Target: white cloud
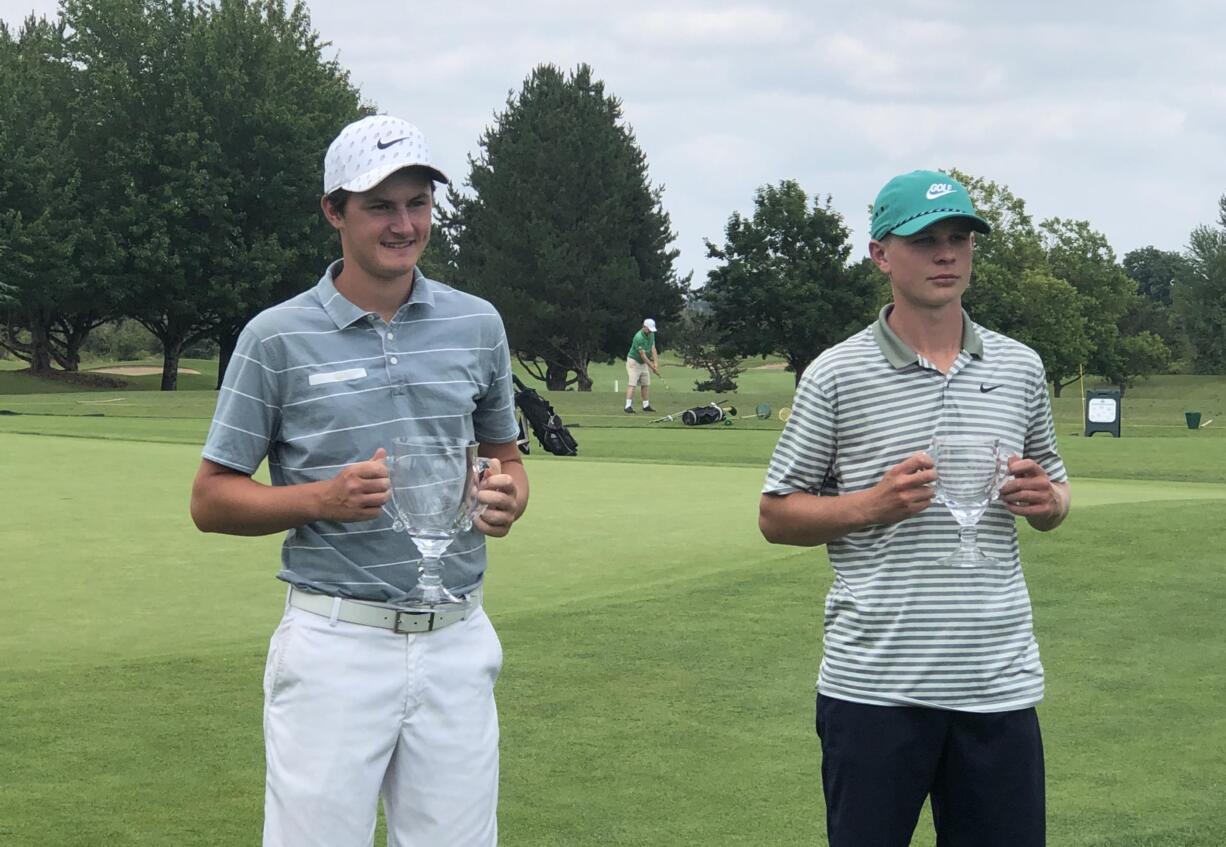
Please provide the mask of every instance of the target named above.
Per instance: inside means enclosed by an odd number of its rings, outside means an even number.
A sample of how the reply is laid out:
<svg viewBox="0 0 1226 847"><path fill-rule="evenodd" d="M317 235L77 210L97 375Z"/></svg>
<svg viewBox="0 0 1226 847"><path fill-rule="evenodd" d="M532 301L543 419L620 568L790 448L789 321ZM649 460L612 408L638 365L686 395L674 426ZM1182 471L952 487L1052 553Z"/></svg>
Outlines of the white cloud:
<svg viewBox="0 0 1226 847"><path fill-rule="evenodd" d="M800 22L788 13L760 5L715 9L707 6L669 9L651 8L631 14L619 22L617 29L624 38L646 42L654 46L703 47L717 47L743 49L777 46L795 39Z"/></svg>

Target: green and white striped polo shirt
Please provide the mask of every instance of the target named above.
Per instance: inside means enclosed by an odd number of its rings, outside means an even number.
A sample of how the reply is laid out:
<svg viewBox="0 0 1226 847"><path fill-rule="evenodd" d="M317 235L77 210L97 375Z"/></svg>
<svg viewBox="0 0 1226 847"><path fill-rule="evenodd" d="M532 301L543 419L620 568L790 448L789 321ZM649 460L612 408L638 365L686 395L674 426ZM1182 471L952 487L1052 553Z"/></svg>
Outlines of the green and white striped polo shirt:
<svg viewBox="0 0 1226 847"><path fill-rule="evenodd" d="M1043 672L1033 631L1030 600L1021 569L1015 518L996 500L979 523L979 548L1001 564L978 568L947 567L936 563L958 545L958 525L946 507L936 503L898 524L870 526L826 545L836 575L826 600L824 649L817 689L827 696L869 704L918 706L992 713L1031 706L1043 699ZM1054 482L1068 479L1057 447L1044 370L1039 356L1025 345L975 324L963 312L963 348L948 374L943 374L903 343L887 324L888 305L876 323L823 353L806 369L798 386L790 417L773 454L763 492L780 495L801 491L831 496L871 489L891 467L929 446L935 435L968 435L1000 438L1003 449L1037 461Z"/></svg>
<svg viewBox="0 0 1226 847"><path fill-rule="evenodd" d="M446 436L492 443L514 442L517 436L508 346L501 318L489 302L424 277L416 271L410 299L396 312L390 325L342 297L332 281L342 264L336 261L313 288L256 316L242 332L223 384L202 456L209 460L250 475L267 456L272 483L288 485L332 478L346 465L369 459L381 446L391 452L393 438L400 436ZM287 532L279 577L295 586L336 596L390 602L401 602L416 581L420 557L406 533L393 531L390 505L380 519L359 523L314 522ZM480 584L486 565L484 535L474 529L455 538L443 558L445 584L464 593Z"/></svg>

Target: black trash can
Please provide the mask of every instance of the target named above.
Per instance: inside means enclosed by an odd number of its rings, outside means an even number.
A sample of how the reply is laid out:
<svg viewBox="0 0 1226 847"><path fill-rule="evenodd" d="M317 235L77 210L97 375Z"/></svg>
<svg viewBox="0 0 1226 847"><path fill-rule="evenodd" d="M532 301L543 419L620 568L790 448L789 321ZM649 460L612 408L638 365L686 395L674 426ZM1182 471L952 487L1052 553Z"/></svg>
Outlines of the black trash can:
<svg viewBox="0 0 1226 847"><path fill-rule="evenodd" d="M1199 428L1202 416L1201 412L1195 411L1185 411L1185 418L1188 429L1195 430Z"/></svg>

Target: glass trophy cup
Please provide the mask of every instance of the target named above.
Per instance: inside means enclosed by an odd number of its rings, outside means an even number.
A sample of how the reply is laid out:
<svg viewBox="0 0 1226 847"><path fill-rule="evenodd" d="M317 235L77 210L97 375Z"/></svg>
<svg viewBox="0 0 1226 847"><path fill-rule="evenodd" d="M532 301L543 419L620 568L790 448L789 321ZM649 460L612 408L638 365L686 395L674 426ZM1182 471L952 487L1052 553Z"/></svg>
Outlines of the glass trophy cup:
<svg viewBox="0 0 1226 847"><path fill-rule="evenodd" d="M977 525L992 500L998 497L1000 488L1008 477L1007 459L1000 449L999 439L962 436L939 436L934 438L928 453L934 461L938 477L935 487L935 500L948 508L959 525L959 546L952 554L940 560L938 564L961 567L977 567L997 564L996 560L985 555L977 546Z"/></svg>
<svg viewBox="0 0 1226 847"><path fill-rule="evenodd" d="M441 576L441 557L458 534L471 528L473 518L483 510L476 497L481 477L488 465L488 460L476 456L477 444L466 440L440 437L394 438L392 454L388 461L395 517L393 529L407 533L422 556L418 583L406 598L409 605L427 607L463 607L467 601L454 595L444 586Z"/></svg>

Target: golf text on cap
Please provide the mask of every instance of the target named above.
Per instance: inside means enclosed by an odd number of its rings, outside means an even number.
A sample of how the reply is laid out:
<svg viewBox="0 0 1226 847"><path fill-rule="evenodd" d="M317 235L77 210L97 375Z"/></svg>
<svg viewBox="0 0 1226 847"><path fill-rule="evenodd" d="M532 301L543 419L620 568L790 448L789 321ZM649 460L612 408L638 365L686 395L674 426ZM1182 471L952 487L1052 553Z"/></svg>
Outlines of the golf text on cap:
<svg viewBox="0 0 1226 847"><path fill-rule="evenodd" d="M429 171L432 180L445 183L450 182L445 174L433 165L429 148L421 131L411 123L389 115L372 115L347 125L330 145L325 156L324 169L324 194L330 194L339 189L355 192L362 192L372 189L393 173L404 168L419 167Z"/></svg>
<svg viewBox="0 0 1226 847"><path fill-rule="evenodd" d="M991 231L989 223L977 214L967 190L954 178L940 171L918 170L893 177L879 192L872 208L870 233L872 239L879 240L890 234L901 236L913 235L941 220L949 218L961 218L966 220L974 231L985 234Z"/></svg>

